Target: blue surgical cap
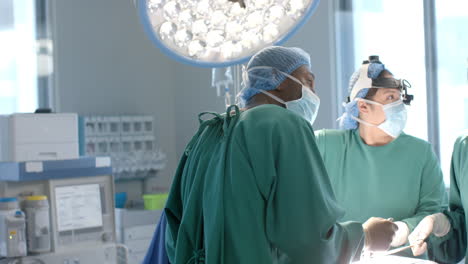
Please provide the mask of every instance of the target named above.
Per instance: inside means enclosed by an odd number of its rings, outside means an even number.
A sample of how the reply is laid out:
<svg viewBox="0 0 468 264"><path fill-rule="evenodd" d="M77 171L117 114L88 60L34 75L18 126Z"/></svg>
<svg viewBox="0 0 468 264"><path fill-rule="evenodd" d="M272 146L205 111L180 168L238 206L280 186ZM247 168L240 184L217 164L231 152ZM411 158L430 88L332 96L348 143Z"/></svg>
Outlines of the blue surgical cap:
<svg viewBox="0 0 468 264"><path fill-rule="evenodd" d="M351 98L351 101L343 105L345 109L345 111L342 116L338 119L340 128L348 130L351 129L355 129L358 127L358 123L353 117L359 117L359 111L357 107L357 103L356 98L365 98L369 92L369 88L362 89L356 94L355 98ZM368 77L372 79L376 79L385 68L384 64L378 63L370 63L368 70ZM349 86L349 94L351 94L352 90L356 83L359 78L359 70L354 72L350 79Z"/></svg>
<svg viewBox="0 0 468 264"><path fill-rule="evenodd" d="M250 60L245 70L247 75L244 81L245 86L239 95L239 97L242 103L246 102L253 96L259 93L258 89L265 90L274 90L288 77L279 72L290 74L301 66L306 65L310 70L310 56L306 52L299 48L293 48L277 46L272 46L263 49L253 56ZM268 69L263 68L259 69L253 68L260 66L272 67Z"/></svg>

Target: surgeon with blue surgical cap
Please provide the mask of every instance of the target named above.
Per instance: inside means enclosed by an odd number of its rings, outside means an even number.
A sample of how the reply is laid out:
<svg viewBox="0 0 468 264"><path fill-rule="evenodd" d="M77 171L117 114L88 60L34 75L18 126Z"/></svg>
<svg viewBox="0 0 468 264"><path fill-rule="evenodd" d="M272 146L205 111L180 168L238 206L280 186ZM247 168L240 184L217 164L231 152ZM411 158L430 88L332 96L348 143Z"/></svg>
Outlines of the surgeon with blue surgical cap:
<svg viewBox="0 0 468 264"><path fill-rule="evenodd" d="M346 210L343 220L362 221L370 217L393 218L398 226L398 230L391 244L392 247L402 246L408 242L408 235L425 216L439 212L444 204L444 183L439 163L430 143L404 133L407 114L407 106L413 98L407 91L410 86L406 80L395 79L392 73L379 60L378 56L372 56L351 76L349 97L344 105L345 111L339 120L342 130L322 130L317 132L317 144L323 158L337 200ZM410 248L400 254L404 256L412 256Z"/></svg>
<svg viewBox="0 0 468 264"><path fill-rule="evenodd" d="M234 264L243 263L348 263L354 258L358 258L363 247L383 250L388 248L397 226L387 219L371 218L363 224L356 222L338 223L344 213L335 200L328 176L316 145L312 127L319 101L314 90L314 77L311 72L309 55L300 49L274 46L263 49L253 56L245 70L245 87L240 95L245 107L242 111L236 106L229 107L224 115L212 113L214 118L202 121L198 132L187 146L175 175L165 210L167 223L165 236L166 250L169 262L174 264L199 263ZM146 260L151 261L152 251L151 247Z"/></svg>
<svg viewBox="0 0 468 264"><path fill-rule="evenodd" d="M243 79L245 88L239 93L240 102L248 109L263 104L273 104L281 106L296 113L304 118L312 125L317 115L320 104L320 100L314 88L314 81L315 77L310 70L310 58L304 51L298 48L285 48L276 47L267 49L253 57L244 70ZM276 55L281 54L282 56Z"/></svg>

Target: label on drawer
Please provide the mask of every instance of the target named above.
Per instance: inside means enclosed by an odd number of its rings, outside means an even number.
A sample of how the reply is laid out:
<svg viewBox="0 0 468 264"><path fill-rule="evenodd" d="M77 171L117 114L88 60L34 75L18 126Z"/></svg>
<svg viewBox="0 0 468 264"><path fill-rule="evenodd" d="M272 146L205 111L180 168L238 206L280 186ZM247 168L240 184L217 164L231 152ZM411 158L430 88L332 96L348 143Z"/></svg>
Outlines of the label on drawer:
<svg viewBox="0 0 468 264"><path fill-rule="evenodd" d="M96 157L96 166L97 168L106 167L110 167L111 165L111 161L110 157Z"/></svg>
<svg viewBox="0 0 468 264"><path fill-rule="evenodd" d="M25 165L26 172L31 173L35 173L44 171L43 170L43 163L41 162L26 162Z"/></svg>

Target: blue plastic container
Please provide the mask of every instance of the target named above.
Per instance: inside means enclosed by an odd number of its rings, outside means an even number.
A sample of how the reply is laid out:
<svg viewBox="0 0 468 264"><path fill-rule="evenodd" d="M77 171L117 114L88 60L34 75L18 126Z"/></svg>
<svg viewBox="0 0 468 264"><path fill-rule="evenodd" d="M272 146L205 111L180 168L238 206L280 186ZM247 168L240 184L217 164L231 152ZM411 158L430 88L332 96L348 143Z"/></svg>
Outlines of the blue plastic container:
<svg viewBox="0 0 468 264"><path fill-rule="evenodd" d="M118 192L120 193L115 193L115 207L118 208L125 208L125 206L127 198L127 193L125 192Z"/></svg>

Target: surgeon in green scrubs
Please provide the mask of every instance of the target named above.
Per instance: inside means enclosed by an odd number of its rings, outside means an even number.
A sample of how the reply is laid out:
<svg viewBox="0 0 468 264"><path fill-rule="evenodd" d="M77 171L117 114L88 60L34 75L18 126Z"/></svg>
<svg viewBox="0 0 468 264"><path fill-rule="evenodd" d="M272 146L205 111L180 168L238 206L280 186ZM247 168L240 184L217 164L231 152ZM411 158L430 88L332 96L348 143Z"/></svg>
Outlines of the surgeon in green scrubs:
<svg viewBox="0 0 468 264"><path fill-rule="evenodd" d="M314 90L314 76L310 71L310 56L299 48L288 48L275 46L263 49L250 59L245 74L245 87L240 96L246 107L242 112L237 106L230 106L225 115L213 114L214 118L201 122L200 129L187 146L176 173L165 209L167 218L166 249L171 264L202 263L214 264L265 263L347 263L359 256L363 247L373 250L384 250L388 248L397 228L391 221L380 218L371 218L363 224L356 222L338 223L345 212L337 204L321 157L316 145L312 127L320 102Z"/></svg>
<svg viewBox="0 0 468 264"><path fill-rule="evenodd" d="M439 263L458 263L468 254L467 243L467 232L468 228L466 220L467 216L468 200L468 135L462 135L455 142L452 156L451 169L449 209L426 217L419 223L409 237L411 243L418 245L412 248L413 252L416 256L423 254L429 248L430 255ZM468 264L468 259L464 261ZM424 240L429 241L421 243Z"/></svg>
<svg viewBox="0 0 468 264"><path fill-rule="evenodd" d="M323 158L338 204L347 209L343 220L363 221L372 216L386 218L393 218L398 226L398 231L391 244L394 248L406 244L408 235L424 217L440 211L444 195L444 183L439 163L429 143L403 132L406 122L406 105L412 100L412 96L407 94L408 81L395 79L391 72L380 62L378 56L371 56L350 79L350 92L343 116L339 119L342 130L322 130L317 132L317 144ZM412 256L409 249L400 255Z"/></svg>

